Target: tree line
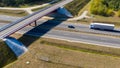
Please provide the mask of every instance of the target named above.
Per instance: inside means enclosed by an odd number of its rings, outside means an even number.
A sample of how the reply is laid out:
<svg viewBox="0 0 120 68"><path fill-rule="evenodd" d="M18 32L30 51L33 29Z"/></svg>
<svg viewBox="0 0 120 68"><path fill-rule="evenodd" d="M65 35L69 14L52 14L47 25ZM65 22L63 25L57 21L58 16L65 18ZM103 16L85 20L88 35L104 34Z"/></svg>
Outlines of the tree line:
<svg viewBox="0 0 120 68"><path fill-rule="evenodd" d="M107 16L114 16L116 11L118 13L116 15L120 16L120 0L92 0L91 3L90 10L92 14L100 15Z"/></svg>
<svg viewBox="0 0 120 68"><path fill-rule="evenodd" d="M18 6L26 4L31 4L37 2L44 2L53 1L51 0L0 0L0 5L1 7L6 6Z"/></svg>

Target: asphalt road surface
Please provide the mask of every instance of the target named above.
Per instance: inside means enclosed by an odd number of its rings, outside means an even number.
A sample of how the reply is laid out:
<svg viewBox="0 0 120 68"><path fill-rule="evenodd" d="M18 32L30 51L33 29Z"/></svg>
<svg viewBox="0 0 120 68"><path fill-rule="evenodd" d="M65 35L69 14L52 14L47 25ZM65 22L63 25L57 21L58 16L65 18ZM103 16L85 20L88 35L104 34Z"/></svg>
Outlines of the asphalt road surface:
<svg viewBox="0 0 120 68"><path fill-rule="evenodd" d="M45 37L56 38L61 39L68 40L72 42L73 41L82 42L96 44L103 46L116 47L120 47L120 38L105 37L95 35L91 35L85 34L78 32L80 33L74 32L65 31L59 30L54 30L54 27L58 27L60 24L62 26L64 24L59 23L59 25L55 25L51 27L46 28L45 25L46 24L41 24L37 27L36 28L28 26L19 31L18 33L26 33L27 34L36 36L41 37L41 36ZM45 22L47 24L50 22ZM81 30L83 30L82 28Z"/></svg>
<svg viewBox="0 0 120 68"><path fill-rule="evenodd" d="M89 29L89 25L79 24L67 22L62 22L61 24L56 27L67 29L68 29L68 26L71 25L75 27L74 30L76 30L82 32L80 31L85 32L93 33L100 34L104 34L109 35L120 36L120 28L115 29L112 31L99 30ZM51 25L52 27L53 23L58 23L55 21L50 21L52 22L48 23L49 27ZM70 29L70 28L69 27L69 29Z"/></svg>
<svg viewBox="0 0 120 68"><path fill-rule="evenodd" d="M55 24L54 21L52 24L51 22L53 21L48 21L46 22L46 20L41 20L41 22L37 23L40 25L36 27L32 26L28 26L22 29L17 32L18 33L24 34L25 33L27 34L36 36L41 37L41 36L45 37L56 38L61 39L68 40L72 42L72 41L76 42L75 41L79 42L83 42L87 43L96 44L103 46L114 47L120 47L120 38L104 37L95 35L91 35L85 34L78 32L80 33L74 32L65 31L59 30L54 30L54 27L68 28L68 25L74 25L75 27L75 29L86 31L88 30L89 32L90 30L87 25L81 25L83 26L76 24L74 24L70 23L70 24L63 22L65 23L59 23ZM1 26L6 24L2 24L1 22L0 26ZM94 31L98 31L100 30L92 30ZM105 32L106 31L99 31L101 32ZM115 33L116 34L120 35L119 33ZM114 34L114 32L110 32L112 33ZM45 23L43 23L44 21ZM106 33L108 33L107 31Z"/></svg>
<svg viewBox="0 0 120 68"><path fill-rule="evenodd" d="M83 42L94 44L97 44L103 46L118 47L120 47L120 39L116 38L112 38L106 37L96 36L84 34L71 32L63 31L56 30L52 30L46 33L43 32L45 31L41 32L43 31L35 32L30 32L26 34L37 36L39 37L42 36L46 37L57 38L71 41L72 43L72 41ZM19 33L22 33L23 31L22 32L20 31Z"/></svg>

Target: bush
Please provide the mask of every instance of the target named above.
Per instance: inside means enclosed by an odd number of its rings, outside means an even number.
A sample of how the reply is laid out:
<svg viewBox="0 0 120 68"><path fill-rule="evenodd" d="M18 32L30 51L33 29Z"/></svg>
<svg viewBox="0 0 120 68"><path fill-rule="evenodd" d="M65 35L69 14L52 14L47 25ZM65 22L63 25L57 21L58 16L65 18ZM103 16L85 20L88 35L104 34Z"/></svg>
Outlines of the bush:
<svg viewBox="0 0 120 68"><path fill-rule="evenodd" d="M120 9L117 13L117 16L120 17Z"/></svg>
<svg viewBox="0 0 120 68"><path fill-rule="evenodd" d="M112 9L108 9L107 14L106 12L107 16L114 16L114 13Z"/></svg>
<svg viewBox="0 0 120 68"><path fill-rule="evenodd" d="M120 9L120 0L93 0L91 1L90 12L93 14L105 16L114 16L114 12L112 11L118 11L118 9ZM118 16L120 16L119 12L118 12Z"/></svg>
<svg viewBox="0 0 120 68"><path fill-rule="evenodd" d="M28 4L40 3L44 3L52 1L53 0L0 0L0 6L6 6L4 7L8 6L12 6L17 7L21 5Z"/></svg>
<svg viewBox="0 0 120 68"><path fill-rule="evenodd" d="M90 8L91 13L93 14L100 15L107 16L107 14L108 8L100 2L92 2Z"/></svg>
<svg viewBox="0 0 120 68"><path fill-rule="evenodd" d="M6 65L10 63L15 61L16 59L17 61L17 58L15 54L13 52L5 43L0 40L0 68L1 68Z"/></svg>

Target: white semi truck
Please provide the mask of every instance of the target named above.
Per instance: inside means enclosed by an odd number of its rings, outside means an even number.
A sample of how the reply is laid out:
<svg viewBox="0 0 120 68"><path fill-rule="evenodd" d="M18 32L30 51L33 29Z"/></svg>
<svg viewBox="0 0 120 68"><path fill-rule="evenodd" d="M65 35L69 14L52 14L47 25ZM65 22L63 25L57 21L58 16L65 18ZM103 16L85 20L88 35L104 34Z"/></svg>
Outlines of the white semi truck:
<svg viewBox="0 0 120 68"><path fill-rule="evenodd" d="M91 23L89 28L91 29L95 29L106 30L114 30L115 25L114 24L110 24L100 23Z"/></svg>

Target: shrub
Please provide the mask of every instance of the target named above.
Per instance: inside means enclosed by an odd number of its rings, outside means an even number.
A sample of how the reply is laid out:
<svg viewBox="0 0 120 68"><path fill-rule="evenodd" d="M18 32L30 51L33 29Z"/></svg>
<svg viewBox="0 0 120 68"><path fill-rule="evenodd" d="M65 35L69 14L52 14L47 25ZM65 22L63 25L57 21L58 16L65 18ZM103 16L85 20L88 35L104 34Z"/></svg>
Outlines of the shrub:
<svg viewBox="0 0 120 68"><path fill-rule="evenodd" d="M120 17L120 9L117 13L117 16Z"/></svg>
<svg viewBox="0 0 120 68"><path fill-rule="evenodd" d="M112 9L108 9L107 14L106 12L107 16L114 16L114 13Z"/></svg>
<svg viewBox="0 0 120 68"><path fill-rule="evenodd" d="M112 11L116 11L120 10L120 0L93 0L91 1L90 12L93 14L105 16L114 16L114 12ZM118 16L120 16L120 14L118 11Z"/></svg>
<svg viewBox="0 0 120 68"><path fill-rule="evenodd" d="M93 2L92 4L91 2L90 10L92 14L100 15L107 16L107 14L108 8L106 6L99 2Z"/></svg>

